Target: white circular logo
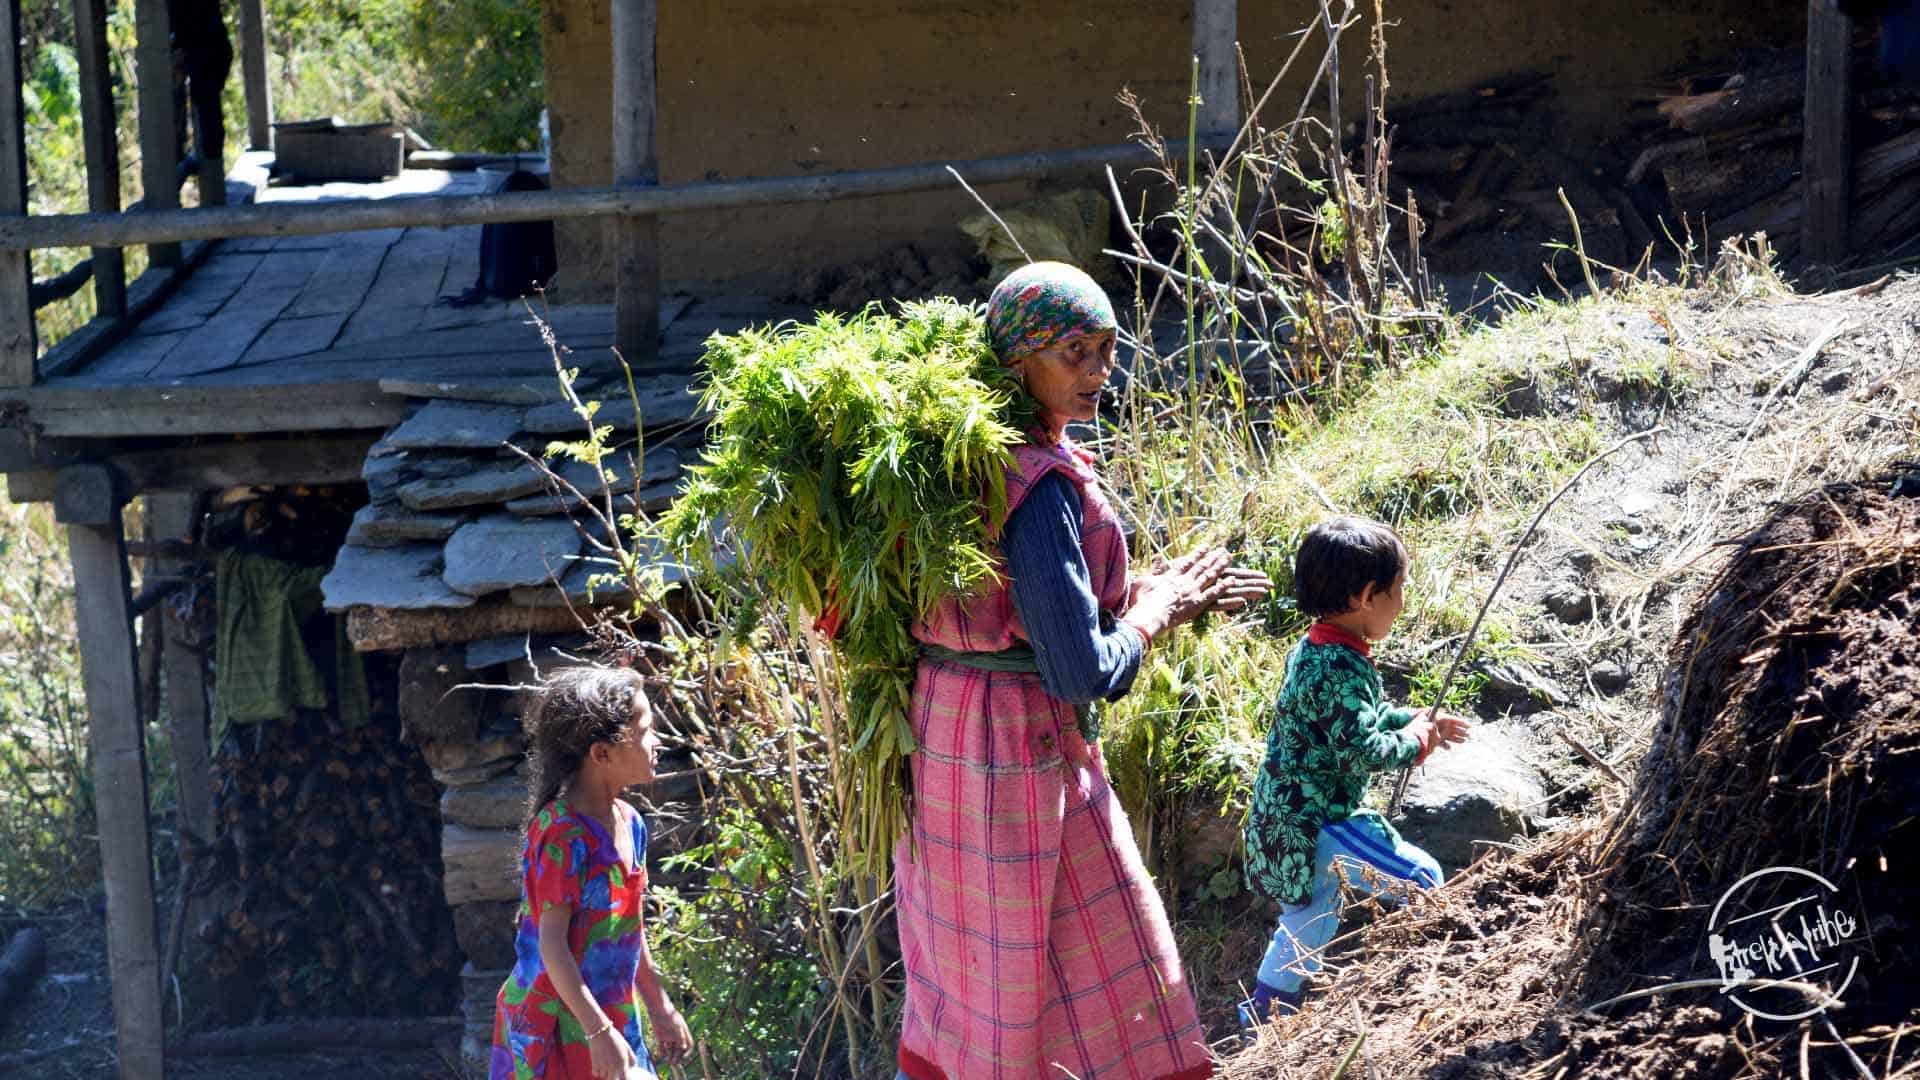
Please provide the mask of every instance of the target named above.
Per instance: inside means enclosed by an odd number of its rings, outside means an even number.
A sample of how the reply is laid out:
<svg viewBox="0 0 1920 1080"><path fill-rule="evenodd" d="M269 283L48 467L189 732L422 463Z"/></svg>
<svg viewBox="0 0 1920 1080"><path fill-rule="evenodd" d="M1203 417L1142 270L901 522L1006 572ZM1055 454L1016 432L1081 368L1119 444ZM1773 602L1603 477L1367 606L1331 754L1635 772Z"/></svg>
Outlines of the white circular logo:
<svg viewBox="0 0 1920 1080"><path fill-rule="evenodd" d="M1708 949L1720 972L1721 992L1750 1015L1789 1022L1811 1016L1839 1003L1860 962L1853 941L1863 930L1860 920L1838 904L1838 888L1816 873L1795 867L1768 867L1750 873L1732 885L1714 906L1709 923Z"/></svg>

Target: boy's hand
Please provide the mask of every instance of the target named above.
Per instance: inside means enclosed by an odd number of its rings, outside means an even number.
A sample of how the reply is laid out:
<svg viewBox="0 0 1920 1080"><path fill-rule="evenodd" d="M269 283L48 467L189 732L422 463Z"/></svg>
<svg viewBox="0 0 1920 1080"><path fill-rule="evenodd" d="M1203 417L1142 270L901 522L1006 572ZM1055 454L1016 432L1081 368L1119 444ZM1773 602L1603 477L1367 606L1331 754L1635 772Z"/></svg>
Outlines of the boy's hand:
<svg viewBox="0 0 1920 1080"><path fill-rule="evenodd" d="M655 1040L661 1058L670 1064L679 1062L692 1050L693 1044L689 1028L680 1012L670 1003L663 1003L659 1009L650 1010L650 1019Z"/></svg>
<svg viewBox="0 0 1920 1080"><path fill-rule="evenodd" d="M1472 726L1470 721L1453 714L1441 713L1432 719L1439 746L1445 747L1464 742L1468 739Z"/></svg>

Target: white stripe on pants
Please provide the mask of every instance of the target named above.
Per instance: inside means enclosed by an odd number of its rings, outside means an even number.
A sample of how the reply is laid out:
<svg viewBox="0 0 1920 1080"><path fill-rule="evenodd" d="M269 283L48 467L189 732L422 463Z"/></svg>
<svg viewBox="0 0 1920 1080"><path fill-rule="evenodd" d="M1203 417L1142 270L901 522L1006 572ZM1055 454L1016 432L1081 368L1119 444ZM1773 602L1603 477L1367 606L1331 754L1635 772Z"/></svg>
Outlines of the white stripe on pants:
<svg viewBox="0 0 1920 1080"><path fill-rule="evenodd" d="M1319 952L1333 939L1339 923L1339 887L1341 879L1367 895L1392 897L1396 887L1436 887L1444 879L1440 866L1427 852L1401 838L1387 821L1371 811L1360 811L1349 818L1322 826L1316 847L1314 893L1307 904L1285 905L1258 973L1258 980L1276 991L1291 992L1299 989L1305 975L1320 970Z"/></svg>

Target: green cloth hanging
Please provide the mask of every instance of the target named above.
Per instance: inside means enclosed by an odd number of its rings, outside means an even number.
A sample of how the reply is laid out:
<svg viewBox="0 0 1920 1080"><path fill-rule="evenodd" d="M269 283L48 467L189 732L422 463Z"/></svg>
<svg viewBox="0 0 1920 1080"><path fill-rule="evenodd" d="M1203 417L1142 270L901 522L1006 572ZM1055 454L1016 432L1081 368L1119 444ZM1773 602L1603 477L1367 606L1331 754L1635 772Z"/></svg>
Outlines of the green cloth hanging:
<svg viewBox="0 0 1920 1080"><path fill-rule="evenodd" d="M363 659L347 639L344 618L332 618L334 671L331 684L310 655L301 626L323 612L320 583L328 568L298 566L260 555L228 550L220 554L216 567L216 689L212 733L213 745L219 745L231 723L252 723L286 717L296 708L326 710L337 699L337 717L344 727L358 727L370 719L370 707Z"/></svg>

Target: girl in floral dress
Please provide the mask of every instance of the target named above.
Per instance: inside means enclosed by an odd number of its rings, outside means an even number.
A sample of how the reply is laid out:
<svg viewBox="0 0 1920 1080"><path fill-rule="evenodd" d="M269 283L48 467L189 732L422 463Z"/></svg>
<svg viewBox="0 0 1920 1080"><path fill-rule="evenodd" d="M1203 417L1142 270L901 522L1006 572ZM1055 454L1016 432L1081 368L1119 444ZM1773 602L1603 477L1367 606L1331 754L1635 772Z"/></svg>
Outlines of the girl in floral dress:
<svg viewBox="0 0 1920 1080"><path fill-rule="evenodd" d="M644 931L646 823L619 795L624 789L653 780L658 745L642 678L633 670L580 666L549 676L525 722L531 742L530 800L515 967L499 992L490 1073L492 1080L599 1078L603 1080L653 1080L656 1076L640 1029L639 1008L645 1006L660 1055L676 1061L692 1046L687 1025L670 1001L654 969Z"/></svg>

